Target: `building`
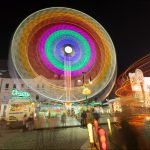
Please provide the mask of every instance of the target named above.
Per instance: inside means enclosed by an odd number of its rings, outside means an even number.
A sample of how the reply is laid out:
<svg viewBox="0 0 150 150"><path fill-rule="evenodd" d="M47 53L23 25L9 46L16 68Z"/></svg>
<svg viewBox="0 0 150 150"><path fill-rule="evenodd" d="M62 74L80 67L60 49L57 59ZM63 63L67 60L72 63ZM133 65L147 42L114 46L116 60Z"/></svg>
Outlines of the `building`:
<svg viewBox="0 0 150 150"><path fill-rule="evenodd" d="M47 100L43 97L42 97L33 91L26 85L25 84L21 79L14 79L10 77L8 69L7 61L5 60L0 60L0 65L1 63L0 68L0 116L5 117L7 108L10 101L12 97L12 90L15 89L16 89L20 91L26 91L30 93L32 101L43 102L41 101L45 101ZM39 83L39 84L36 85L36 88L39 89L44 90L44 86Z"/></svg>

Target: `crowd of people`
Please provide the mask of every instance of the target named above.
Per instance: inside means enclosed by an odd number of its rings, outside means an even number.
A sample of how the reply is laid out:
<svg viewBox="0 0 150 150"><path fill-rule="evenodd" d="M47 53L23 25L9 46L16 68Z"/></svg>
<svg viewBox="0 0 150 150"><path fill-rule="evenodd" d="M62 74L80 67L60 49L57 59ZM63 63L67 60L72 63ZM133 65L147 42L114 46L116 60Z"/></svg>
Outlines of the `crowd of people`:
<svg viewBox="0 0 150 150"><path fill-rule="evenodd" d="M99 120L100 116L100 113L94 108L91 109L86 111L84 109L81 113L81 127L85 128L88 123L93 123L93 121L94 119Z"/></svg>
<svg viewBox="0 0 150 150"><path fill-rule="evenodd" d="M86 127L88 123L92 123L94 119L99 120L100 116L100 114L97 110L96 108L92 108L92 109L82 110L80 114L82 115L80 115L81 121L81 127L85 128ZM24 115L23 120L23 131L33 130L34 126L34 115L32 112L28 117L27 114ZM61 120L62 126L66 126L66 119L68 115L67 112L63 112L61 115ZM76 116L71 116L74 117Z"/></svg>

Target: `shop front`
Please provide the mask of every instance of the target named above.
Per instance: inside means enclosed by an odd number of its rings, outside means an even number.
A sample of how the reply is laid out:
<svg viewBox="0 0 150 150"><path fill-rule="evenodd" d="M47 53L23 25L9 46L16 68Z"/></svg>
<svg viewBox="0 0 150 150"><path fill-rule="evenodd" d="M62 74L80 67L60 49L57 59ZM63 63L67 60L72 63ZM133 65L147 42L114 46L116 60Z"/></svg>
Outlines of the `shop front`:
<svg viewBox="0 0 150 150"><path fill-rule="evenodd" d="M26 114L28 117L31 113L35 113L35 104L32 100L29 92L17 90L15 89L13 89L11 93L11 99L9 101L6 113L6 120L8 123L8 125L16 123L22 123L23 117Z"/></svg>

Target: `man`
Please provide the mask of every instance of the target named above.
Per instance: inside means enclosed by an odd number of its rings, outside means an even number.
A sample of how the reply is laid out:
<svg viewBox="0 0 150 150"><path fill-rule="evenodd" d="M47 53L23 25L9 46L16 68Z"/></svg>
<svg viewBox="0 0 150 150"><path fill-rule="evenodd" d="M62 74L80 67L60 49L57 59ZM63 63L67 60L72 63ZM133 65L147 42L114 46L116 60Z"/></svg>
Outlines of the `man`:
<svg viewBox="0 0 150 150"><path fill-rule="evenodd" d="M84 127L82 128L86 127L86 121L87 115L84 109L83 112L81 114L81 127Z"/></svg>
<svg viewBox="0 0 150 150"><path fill-rule="evenodd" d="M100 115L96 108L97 107L94 107L93 114L93 119L96 119L98 121L100 117Z"/></svg>
<svg viewBox="0 0 150 150"><path fill-rule="evenodd" d="M28 115L24 114L23 119L23 132L27 130L27 125L26 127L27 123L26 125L27 121L27 116Z"/></svg>

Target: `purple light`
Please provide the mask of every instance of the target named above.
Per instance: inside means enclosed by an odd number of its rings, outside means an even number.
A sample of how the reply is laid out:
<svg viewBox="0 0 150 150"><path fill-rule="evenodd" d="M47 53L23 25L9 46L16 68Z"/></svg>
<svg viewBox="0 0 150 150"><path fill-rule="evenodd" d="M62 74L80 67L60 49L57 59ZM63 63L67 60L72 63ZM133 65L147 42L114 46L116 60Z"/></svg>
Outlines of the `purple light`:
<svg viewBox="0 0 150 150"><path fill-rule="evenodd" d="M71 71L71 75L73 76L77 76L82 74L82 72L85 72L91 68L94 63L95 57L96 57L95 44L94 44L92 39L91 38L86 32L81 29L77 27L72 25L62 24L60 25L56 25L53 27L44 32L43 36L41 38L41 42L39 44L39 50L41 58L45 65L51 70L57 73L58 74L64 74L64 71L58 68L52 64L51 63L47 58L46 54L45 53L44 46L47 39L52 33L57 31L60 30L69 29L67 30L72 30L79 33L80 34L88 41L90 47L91 53L90 59L86 66L85 66L79 70L73 71Z"/></svg>

